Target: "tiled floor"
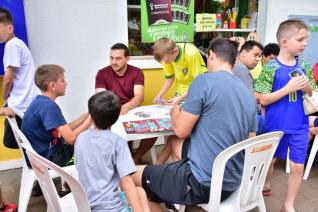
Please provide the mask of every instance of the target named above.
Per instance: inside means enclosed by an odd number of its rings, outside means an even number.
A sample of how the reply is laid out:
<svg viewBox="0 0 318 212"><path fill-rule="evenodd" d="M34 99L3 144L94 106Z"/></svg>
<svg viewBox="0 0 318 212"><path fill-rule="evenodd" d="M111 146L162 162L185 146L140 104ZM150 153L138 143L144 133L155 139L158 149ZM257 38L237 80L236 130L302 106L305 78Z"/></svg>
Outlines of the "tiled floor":
<svg viewBox="0 0 318 212"><path fill-rule="evenodd" d="M308 180L302 182L301 189L296 201L296 210L299 212L318 212L318 165L314 164ZM267 211L272 212L277 212L281 209L284 199L286 191L288 175L284 172L285 165L283 161L279 161L275 170L272 185L272 189L273 195L270 197L266 197L265 199ZM20 185L21 169L12 169L14 170L2 171L0 173L0 182L4 198L8 201L16 203L18 202L19 189ZM46 211L46 205L45 201L43 197L31 197L28 209L29 212L37 212ZM197 208L188 208L187 211L202 211ZM258 211L257 209L252 211Z"/></svg>

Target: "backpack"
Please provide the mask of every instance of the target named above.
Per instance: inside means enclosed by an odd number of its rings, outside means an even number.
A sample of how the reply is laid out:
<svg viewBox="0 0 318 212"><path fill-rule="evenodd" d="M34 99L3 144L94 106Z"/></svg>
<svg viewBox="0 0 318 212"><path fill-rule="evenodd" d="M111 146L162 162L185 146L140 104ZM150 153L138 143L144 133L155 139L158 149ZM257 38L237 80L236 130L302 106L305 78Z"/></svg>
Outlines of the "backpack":
<svg viewBox="0 0 318 212"><path fill-rule="evenodd" d="M207 54L199 48L197 47L198 50L201 55L202 58L205 64L204 65L206 68L207 66ZM184 49L183 47L184 51L183 49L185 55L185 47L187 43L184 43Z"/></svg>

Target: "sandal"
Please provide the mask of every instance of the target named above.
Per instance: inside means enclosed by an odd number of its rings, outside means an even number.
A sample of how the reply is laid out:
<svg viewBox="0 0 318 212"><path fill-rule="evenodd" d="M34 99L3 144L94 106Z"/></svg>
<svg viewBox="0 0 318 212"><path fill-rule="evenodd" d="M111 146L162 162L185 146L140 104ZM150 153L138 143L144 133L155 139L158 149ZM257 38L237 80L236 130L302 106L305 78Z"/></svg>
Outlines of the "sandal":
<svg viewBox="0 0 318 212"><path fill-rule="evenodd" d="M271 196L272 194L272 193L271 189L266 189L262 191L262 195L265 196Z"/></svg>

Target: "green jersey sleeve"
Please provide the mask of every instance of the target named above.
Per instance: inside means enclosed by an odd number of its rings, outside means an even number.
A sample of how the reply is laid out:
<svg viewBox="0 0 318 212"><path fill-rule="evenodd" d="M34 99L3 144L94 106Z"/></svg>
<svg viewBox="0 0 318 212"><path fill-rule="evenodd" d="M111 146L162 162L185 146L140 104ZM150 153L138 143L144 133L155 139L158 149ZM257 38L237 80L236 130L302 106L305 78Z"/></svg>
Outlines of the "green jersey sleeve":
<svg viewBox="0 0 318 212"><path fill-rule="evenodd" d="M264 66L259 76L256 81L255 86L255 91L260 93L264 93L267 94L272 92L272 89L274 81L275 72L276 68L272 62L270 62Z"/></svg>

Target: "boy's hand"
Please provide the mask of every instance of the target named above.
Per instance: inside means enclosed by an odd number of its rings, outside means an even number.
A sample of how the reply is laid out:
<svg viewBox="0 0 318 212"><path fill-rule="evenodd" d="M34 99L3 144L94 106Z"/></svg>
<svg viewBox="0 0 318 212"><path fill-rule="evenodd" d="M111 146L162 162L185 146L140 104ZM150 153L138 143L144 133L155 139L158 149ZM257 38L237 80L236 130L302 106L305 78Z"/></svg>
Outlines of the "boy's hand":
<svg viewBox="0 0 318 212"><path fill-rule="evenodd" d="M2 108L1 111L1 115L7 116L11 118L15 116L15 115L14 111L10 108Z"/></svg>
<svg viewBox="0 0 318 212"><path fill-rule="evenodd" d="M165 101L159 93L154 99L153 102L156 104L164 104L165 102Z"/></svg>
<svg viewBox="0 0 318 212"><path fill-rule="evenodd" d="M285 87L287 89L288 93L289 93L300 90L304 89L309 83L307 82L309 82L308 78L304 75L300 75L302 76L293 77L291 78Z"/></svg>

